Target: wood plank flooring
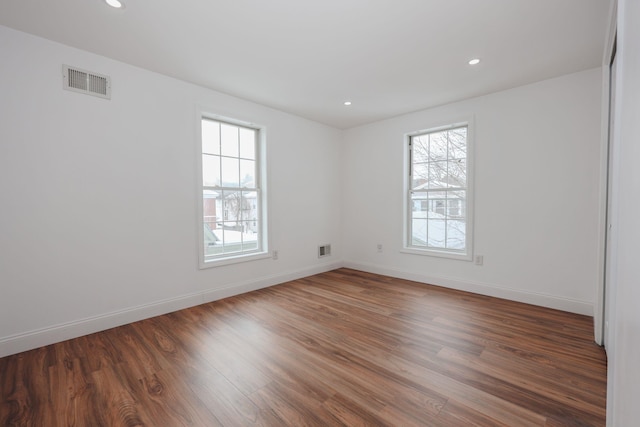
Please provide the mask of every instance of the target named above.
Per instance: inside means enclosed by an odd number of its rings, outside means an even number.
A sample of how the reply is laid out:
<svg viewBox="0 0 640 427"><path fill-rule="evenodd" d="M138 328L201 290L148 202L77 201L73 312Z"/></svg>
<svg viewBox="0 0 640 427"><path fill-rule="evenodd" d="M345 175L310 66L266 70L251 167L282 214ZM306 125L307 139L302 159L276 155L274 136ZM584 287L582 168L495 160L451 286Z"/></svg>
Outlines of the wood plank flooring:
<svg viewBox="0 0 640 427"><path fill-rule="evenodd" d="M395 426L605 426L606 359L603 350L592 342L592 318L350 270L341 269L165 315L0 359L0 421L3 426Z"/></svg>

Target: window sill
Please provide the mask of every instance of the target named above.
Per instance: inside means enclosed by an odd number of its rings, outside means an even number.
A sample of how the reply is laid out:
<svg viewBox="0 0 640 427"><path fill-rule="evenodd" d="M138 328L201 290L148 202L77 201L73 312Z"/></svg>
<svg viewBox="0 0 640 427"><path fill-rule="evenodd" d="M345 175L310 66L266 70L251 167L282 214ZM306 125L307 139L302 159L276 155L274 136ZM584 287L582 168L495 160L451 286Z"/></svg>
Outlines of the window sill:
<svg viewBox="0 0 640 427"><path fill-rule="evenodd" d="M417 255L437 257L463 261L472 261L473 257L471 253L452 252L435 250L433 249L428 249L408 248L406 247L399 251L402 253Z"/></svg>
<svg viewBox="0 0 640 427"><path fill-rule="evenodd" d="M240 263L253 261L263 259L271 258L271 254L268 252L261 252L257 253L247 254L225 257L226 258L218 258L207 260L200 260L200 269L204 269L223 266Z"/></svg>

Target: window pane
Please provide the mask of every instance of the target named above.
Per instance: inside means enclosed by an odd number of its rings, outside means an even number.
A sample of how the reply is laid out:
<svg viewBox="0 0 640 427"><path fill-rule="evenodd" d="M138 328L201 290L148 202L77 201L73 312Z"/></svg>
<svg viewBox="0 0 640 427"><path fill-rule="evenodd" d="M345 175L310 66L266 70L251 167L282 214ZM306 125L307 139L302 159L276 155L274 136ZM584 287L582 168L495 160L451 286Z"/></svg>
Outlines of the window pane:
<svg viewBox="0 0 640 427"><path fill-rule="evenodd" d="M448 199L447 202L447 217L448 219L453 218L453 219L462 217L461 216L461 210L460 205L461 207L460 200L458 199Z"/></svg>
<svg viewBox="0 0 640 427"><path fill-rule="evenodd" d="M413 165L412 172L412 189L420 189L424 188L428 181L428 163L419 163Z"/></svg>
<svg viewBox="0 0 640 427"><path fill-rule="evenodd" d="M257 249L258 243L257 236L258 238L257 230L254 231L252 228L252 222L246 221L243 226L244 231L243 236L243 242L242 249L245 251L253 250Z"/></svg>
<svg viewBox="0 0 640 427"><path fill-rule="evenodd" d="M252 129L244 128L240 128L240 157L247 159L255 159L255 150L256 134L256 130Z"/></svg>
<svg viewBox="0 0 640 427"><path fill-rule="evenodd" d="M256 188L255 165L255 161L251 160L240 160L240 167L241 187L248 188Z"/></svg>
<svg viewBox="0 0 640 427"><path fill-rule="evenodd" d="M446 221L437 219L428 219L428 228L427 232L428 242L428 246L436 248L445 248Z"/></svg>
<svg viewBox="0 0 640 427"><path fill-rule="evenodd" d="M208 228L211 233L217 228L217 223L220 219L218 216L221 207L220 203L219 192L208 190L203 190L203 216L204 220L205 228ZM207 238L207 232L205 229L205 241ZM214 242L216 240L211 236L209 236Z"/></svg>
<svg viewBox="0 0 640 427"><path fill-rule="evenodd" d="M428 186L430 188L446 188L447 186L446 180L447 180L447 161L438 161L429 163Z"/></svg>
<svg viewBox="0 0 640 427"><path fill-rule="evenodd" d="M223 191L223 214L224 228L234 227L241 218L241 191Z"/></svg>
<svg viewBox="0 0 640 427"><path fill-rule="evenodd" d="M219 186L221 173L220 172L220 157L204 154L202 156L203 182L203 186Z"/></svg>
<svg viewBox="0 0 640 427"><path fill-rule="evenodd" d="M215 255L222 253L223 241L223 236L219 224L221 220L220 214L222 210L222 204L220 196L221 193L217 191L207 190L203 190L203 211L204 233L204 253L206 257Z"/></svg>
<svg viewBox="0 0 640 427"><path fill-rule="evenodd" d="M237 208L239 213L237 219L243 221L248 220L251 214L251 204L247 197L250 194L246 192L239 192L237 200L238 207Z"/></svg>
<svg viewBox="0 0 640 427"><path fill-rule="evenodd" d="M237 126L221 123L221 152L223 156L227 156L238 157L239 153L239 130Z"/></svg>
<svg viewBox="0 0 640 427"><path fill-rule="evenodd" d="M415 192L411 194L411 198L412 214L413 218L427 218L428 198L428 193L424 192Z"/></svg>
<svg viewBox="0 0 640 427"><path fill-rule="evenodd" d="M234 227L225 227L224 231L225 239L224 249L224 253L242 252L242 233Z"/></svg>
<svg viewBox="0 0 640 427"><path fill-rule="evenodd" d="M462 159L466 158L466 142L467 128L459 128L449 132L449 153L448 155L450 159Z"/></svg>
<svg viewBox="0 0 640 427"><path fill-rule="evenodd" d="M214 154L220 154L220 123L210 120L202 120L202 147L203 153Z"/></svg>
<svg viewBox="0 0 640 427"><path fill-rule="evenodd" d="M465 235L466 231L465 226L465 221L457 220L448 220L447 223L447 238L446 247L450 249L464 250L465 246Z"/></svg>
<svg viewBox="0 0 640 427"><path fill-rule="evenodd" d="M445 219L446 192L429 192L427 198L428 196L428 210L427 214L428 218L433 219Z"/></svg>
<svg viewBox="0 0 640 427"><path fill-rule="evenodd" d="M239 180L240 171L239 168L239 159L233 158L222 157L222 186L227 187L240 187Z"/></svg>
<svg viewBox="0 0 640 427"><path fill-rule="evenodd" d="M441 132L436 132L429 135L430 139L429 152L429 157L430 161L447 160L447 131L443 131Z"/></svg>
<svg viewBox="0 0 640 427"><path fill-rule="evenodd" d="M450 191L447 196L448 208L447 217L454 219L464 219L466 214L466 191Z"/></svg>
<svg viewBox="0 0 640 427"><path fill-rule="evenodd" d="M257 192L253 191L254 192L243 192L243 212L242 219L247 220L252 223L258 221L258 203ZM257 225L244 229L251 229L257 232Z"/></svg>
<svg viewBox="0 0 640 427"><path fill-rule="evenodd" d="M429 161L428 153L428 149L429 135L420 135L412 138L413 155L413 163L424 163Z"/></svg>
<svg viewBox="0 0 640 427"><path fill-rule="evenodd" d="M209 226L205 224L204 233L204 251L205 257L209 257L217 255L223 253L223 246L222 235L221 230L212 230Z"/></svg>
<svg viewBox="0 0 640 427"><path fill-rule="evenodd" d="M446 181L448 187L466 187L466 181L467 177L466 168L466 160L462 159L459 159L448 162L448 175L445 181Z"/></svg>
<svg viewBox="0 0 640 427"><path fill-rule="evenodd" d="M420 218L413 218L412 221L411 240L411 244L415 246L426 246L427 242L427 220Z"/></svg>

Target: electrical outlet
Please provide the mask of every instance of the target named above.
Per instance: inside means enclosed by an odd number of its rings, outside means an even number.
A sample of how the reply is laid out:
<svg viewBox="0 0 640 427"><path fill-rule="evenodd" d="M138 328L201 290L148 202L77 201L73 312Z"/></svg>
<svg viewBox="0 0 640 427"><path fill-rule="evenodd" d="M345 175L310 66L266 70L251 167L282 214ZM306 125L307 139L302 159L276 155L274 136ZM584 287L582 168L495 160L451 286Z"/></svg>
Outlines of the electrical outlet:
<svg viewBox="0 0 640 427"><path fill-rule="evenodd" d="M383 248L382 244L377 244L377 251L378 253L382 253L383 252Z"/></svg>
<svg viewBox="0 0 640 427"><path fill-rule="evenodd" d="M279 255L278 252L278 250L273 250L272 252L272 256L273 260L277 260Z"/></svg>
<svg viewBox="0 0 640 427"><path fill-rule="evenodd" d="M475 258L475 264L481 266L483 265L483 255L476 255Z"/></svg>

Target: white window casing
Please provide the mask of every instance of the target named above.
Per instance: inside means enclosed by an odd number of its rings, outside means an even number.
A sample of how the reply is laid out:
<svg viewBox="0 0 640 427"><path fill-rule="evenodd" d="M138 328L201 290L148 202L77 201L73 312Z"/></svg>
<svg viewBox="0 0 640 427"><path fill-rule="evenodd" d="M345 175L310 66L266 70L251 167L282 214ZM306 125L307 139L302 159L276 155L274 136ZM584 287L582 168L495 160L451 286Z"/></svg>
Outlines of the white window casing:
<svg viewBox="0 0 640 427"><path fill-rule="evenodd" d="M198 251L200 268L207 268L260 259L269 258L267 223L266 170L266 132L264 127L250 123L206 113L199 112L198 117L198 232L199 240Z"/></svg>
<svg viewBox="0 0 640 427"><path fill-rule="evenodd" d="M405 149L404 161L403 252L413 254L434 256L469 261L473 259L473 201L474 157L473 146L474 136L473 117L468 119L452 121L447 125L436 126L406 134L404 144Z"/></svg>

